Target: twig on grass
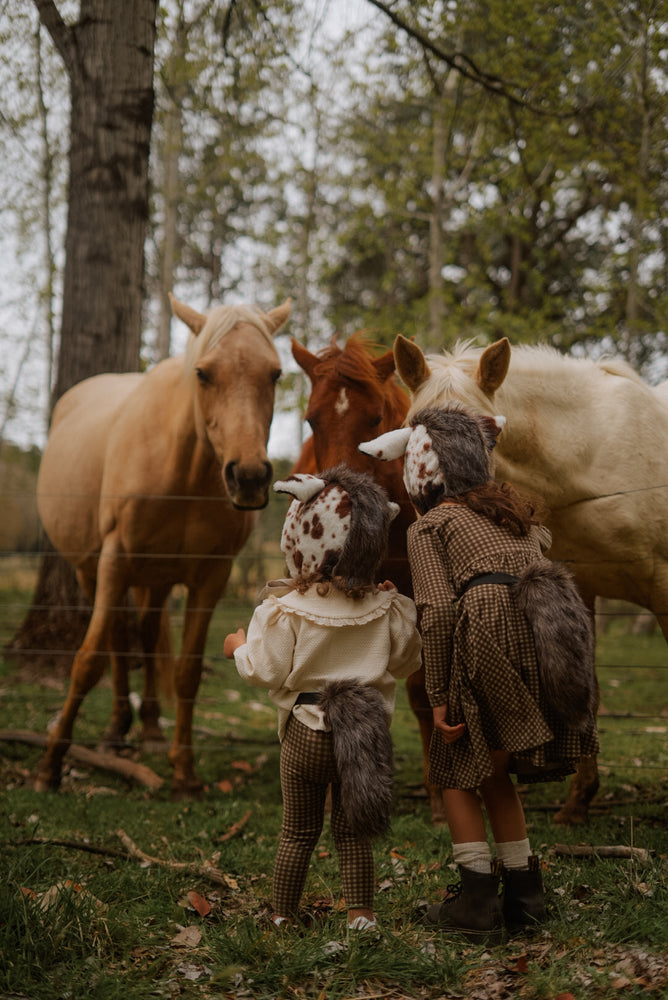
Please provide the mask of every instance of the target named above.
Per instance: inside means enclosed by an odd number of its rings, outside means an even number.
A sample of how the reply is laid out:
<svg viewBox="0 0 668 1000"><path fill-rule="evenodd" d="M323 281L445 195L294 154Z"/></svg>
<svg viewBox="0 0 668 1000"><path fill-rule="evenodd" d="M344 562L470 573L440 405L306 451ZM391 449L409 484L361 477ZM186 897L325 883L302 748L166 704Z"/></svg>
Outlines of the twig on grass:
<svg viewBox="0 0 668 1000"><path fill-rule="evenodd" d="M146 765L113 754L96 751L78 744L70 744L67 753L77 761L92 767L117 773L128 779L144 785L152 791L157 791L163 786L164 780ZM26 730L0 730L0 742L16 742L43 747L47 746L47 736Z"/></svg>
<svg viewBox="0 0 668 1000"><path fill-rule="evenodd" d="M204 861L200 864L196 862L178 862L152 856L147 854L137 847L124 830L120 828L116 830L116 834L132 857L146 865L155 865L167 868L174 871L182 871L200 877L205 877L218 884L230 888L237 887L234 879L222 872L215 866L214 861L219 860L217 852L211 861Z"/></svg>
<svg viewBox="0 0 668 1000"><path fill-rule="evenodd" d="M247 823L252 813L252 809L249 809L240 820L234 823L226 832L217 838L218 842L224 842L229 840L240 833L245 824Z"/></svg>
<svg viewBox="0 0 668 1000"><path fill-rule="evenodd" d="M554 844L551 849L553 853L564 856L585 857L592 857L632 859L644 862L650 860L650 850L624 845L603 845L599 846L579 844L578 845Z"/></svg>
<svg viewBox="0 0 668 1000"><path fill-rule="evenodd" d="M119 850L97 846L86 842L68 839L41 837L31 837L18 841L11 841L12 847L36 845L49 846L57 846L120 859L127 858L127 853Z"/></svg>

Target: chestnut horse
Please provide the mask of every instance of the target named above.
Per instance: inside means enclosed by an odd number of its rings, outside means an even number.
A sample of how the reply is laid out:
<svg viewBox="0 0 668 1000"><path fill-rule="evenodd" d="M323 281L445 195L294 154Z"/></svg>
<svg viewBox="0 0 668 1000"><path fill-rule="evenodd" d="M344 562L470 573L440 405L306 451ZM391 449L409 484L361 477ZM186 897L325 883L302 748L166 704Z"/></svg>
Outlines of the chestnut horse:
<svg viewBox="0 0 668 1000"><path fill-rule="evenodd" d="M506 337L483 350L463 342L450 353L425 356L417 345L399 335L394 344L397 371L412 395L409 416L423 408L455 400L480 413L505 416L507 421L494 452L496 476L541 499L547 511L545 522L553 534L549 557L567 562L588 605L593 609L595 596L627 600L653 611L668 641L668 382L657 390L649 388L627 364L620 360L593 361L563 356L552 348L523 346L512 349ZM588 806L599 784L595 759L583 759L566 803L554 820L564 823L586 822Z"/></svg>
<svg viewBox="0 0 668 1000"><path fill-rule="evenodd" d="M290 316L290 300L266 314L250 306L220 306L203 315L171 297L173 311L192 331L185 354L162 361L147 373L102 374L83 381L64 394L57 404L38 479L38 507L44 527L54 547L74 565L80 586L94 605L88 630L72 664L69 694L55 729L50 733L36 781L37 790L59 787L63 755L71 741L75 717L86 694L99 680L111 655L115 696L111 732L122 739L130 724L127 654L115 644L122 632L117 623L128 589L134 589L140 611L145 678L142 712L145 737L160 738L154 657L164 604L174 584L183 583L188 592L180 655L175 666L176 720L171 753L174 798L197 794L202 788L194 772L192 738L193 708L200 681L204 647L211 614L226 585L234 556L240 551L267 500L272 471L266 449L273 411L275 384L282 371L273 338Z"/></svg>
<svg viewBox="0 0 668 1000"><path fill-rule="evenodd" d="M412 597L412 587L406 547L406 531L416 516L403 485L403 459L381 463L359 452L358 445L402 424L410 399L394 378L395 366L392 350L376 358L359 333L352 336L341 349L335 342L317 355L311 353L296 340L292 340L292 355L311 381L311 393L304 419L310 424L313 433L305 443L292 473L315 473L342 462L357 470L369 473L386 489L391 499L399 503L402 510L391 526L387 558L380 571L383 576L393 581L401 592ZM430 798L431 818L434 824L445 823L441 790L428 782L428 752L433 726L433 717L424 686L424 673L422 669L407 679L407 691L411 707L418 721L423 746L424 780Z"/></svg>

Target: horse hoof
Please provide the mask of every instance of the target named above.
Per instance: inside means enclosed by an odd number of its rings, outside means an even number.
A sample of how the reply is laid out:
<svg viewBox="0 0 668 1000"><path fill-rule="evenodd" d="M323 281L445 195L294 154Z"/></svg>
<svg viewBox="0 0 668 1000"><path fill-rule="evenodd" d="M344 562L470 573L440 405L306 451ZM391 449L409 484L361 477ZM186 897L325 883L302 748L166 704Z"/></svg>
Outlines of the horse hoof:
<svg viewBox="0 0 668 1000"><path fill-rule="evenodd" d="M553 818L553 823L557 825L570 826L579 826L586 825L588 821L588 811L585 809L577 809L564 807L556 813Z"/></svg>
<svg viewBox="0 0 668 1000"><path fill-rule="evenodd" d="M164 754L167 752L169 745L164 738L158 739L154 737L149 738L142 738L142 749L145 753Z"/></svg>
<svg viewBox="0 0 668 1000"><path fill-rule="evenodd" d="M34 781L33 788L37 793L57 792L60 786L60 776L56 777L50 775L38 774Z"/></svg>
<svg viewBox="0 0 668 1000"><path fill-rule="evenodd" d="M191 781L178 783L173 784L170 797L172 802L189 801L198 801L202 800L204 792L203 784L195 779Z"/></svg>
<svg viewBox="0 0 668 1000"><path fill-rule="evenodd" d="M149 726L142 729L140 740L143 748L150 751L163 751L168 745L167 741L159 726Z"/></svg>
<svg viewBox="0 0 668 1000"><path fill-rule="evenodd" d="M105 735L101 739L97 747L98 752L104 754L121 755L122 752L131 748L125 739L120 739L116 737L109 737Z"/></svg>

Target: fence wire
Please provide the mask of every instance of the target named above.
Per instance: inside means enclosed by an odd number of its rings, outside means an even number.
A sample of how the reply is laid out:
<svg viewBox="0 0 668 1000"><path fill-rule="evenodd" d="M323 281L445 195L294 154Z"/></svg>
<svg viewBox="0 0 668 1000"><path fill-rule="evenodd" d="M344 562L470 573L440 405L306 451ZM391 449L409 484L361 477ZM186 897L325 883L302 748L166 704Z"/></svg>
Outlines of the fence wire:
<svg viewBox="0 0 668 1000"><path fill-rule="evenodd" d="M265 576L284 576L285 568L279 548L280 535L273 528L271 541L267 536L267 526L261 521L240 553L198 554L197 560L232 560L233 568L227 596L223 596L214 607L197 607L194 611L214 614L224 602L238 608L240 618L247 617L265 580L259 576L269 569L275 571ZM86 610L85 605L37 605L13 594L30 588L4 585L4 576L12 576L6 564L20 562L26 576L33 574L36 580L40 561L63 555L73 562L87 553L76 552L60 553L34 548L24 550L0 549L0 621L17 625L29 611L65 615ZM633 735L639 738L664 739L664 750L659 756L668 758L668 718L665 703L648 705L648 712L605 712L599 716L599 730L606 735ZM668 614L668 609L654 609L653 613L636 606L620 606L620 602L599 602L596 611L597 629L605 631L610 622L624 618L636 624L656 625L654 614ZM666 773L666 764L643 761L639 753L636 758L621 760L598 758L601 768L647 773L653 780ZM644 671L658 672L662 683L668 668L668 645L663 663L620 664L597 661L597 671L605 676L614 671L630 672L631 678L640 678ZM72 648L58 649L33 647L11 650L9 655L17 662L45 656L73 658L78 649ZM166 605L171 634L178 633L184 618L184 597L178 584ZM207 730L192 748L198 754L230 749L230 739L223 734ZM155 554L141 551L123 554L123 558L148 559L155 561L192 560L192 555L181 552ZM208 672L234 668L220 653L206 650L204 679ZM30 691L36 711L47 713L54 700L54 691ZM180 502L207 499L220 504L220 499L186 496L152 497L146 499ZM3 713L11 712L11 691L5 682L1 697ZM140 654L137 649L115 651L115 655L138 664ZM4 496L34 505L34 494L13 492ZM270 495L270 505L281 507L280 520L287 509L286 499ZM118 605L111 608L115 614L131 616L133 610L126 605ZM636 729L610 727L613 720L638 725ZM203 705L208 701L201 688L193 703ZM152 653L155 663L165 662L165 653ZM173 721L162 718L163 727L167 732L173 725ZM646 492L647 488L636 488L625 491L630 494ZM268 739L274 740L268 714ZM420 754L416 725L416 760ZM163 607L149 607L146 611L162 611ZM651 489L668 489L668 484L662 484ZM617 492L605 495L612 498L623 494ZM273 706L267 705L267 712L273 714ZM410 709L404 708L403 713L410 717ZM11 590L11 598L1 596ZM603 568L606 560L599 560ZM181 656L176 648L174 656Z"/></svg>

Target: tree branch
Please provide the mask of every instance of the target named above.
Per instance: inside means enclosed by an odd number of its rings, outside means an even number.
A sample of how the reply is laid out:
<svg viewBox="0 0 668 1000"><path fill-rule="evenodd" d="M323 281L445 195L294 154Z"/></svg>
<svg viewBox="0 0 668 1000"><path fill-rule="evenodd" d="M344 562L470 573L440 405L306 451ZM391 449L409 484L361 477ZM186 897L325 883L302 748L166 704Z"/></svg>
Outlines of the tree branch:
<svg viewBox="0 0 668 1000"><path fill-rule="evenodd" d="M75 60L75 45L72 31L64 22L53 0L33 0L42 24L47 30L64 62L69 75L71 76L74 68Z"/></svg>
<svg viewBox="0 0 668 1000"><path fill-rule="evenodd" d="M156 791L162 787L164 780L146 765L128 760L111 753L103 753L72 743L68 748L67 753L76 760L89 766L118 773L126 778L143 784L152 791ZM0 742L16 742L45 747L47 742L46 736L24 730L0 730Z"/></svg>
<svg viewBox="0 0 668 1000"><path fill-rule="evenodd" d="M526 109L540 115L558 118L572 117L574 112L570 110L561 112L553 109L542 108L527 101L518 94L522 89L520 85L500 78L481 70L471 58L461 51L449 53L433 42L419 29L408 24L382 0L369 0L369 2L388 16L393 23L416 41L426 51L430 52L466 78L478 84L493 94L503 97L512 104Z"/></svg>

